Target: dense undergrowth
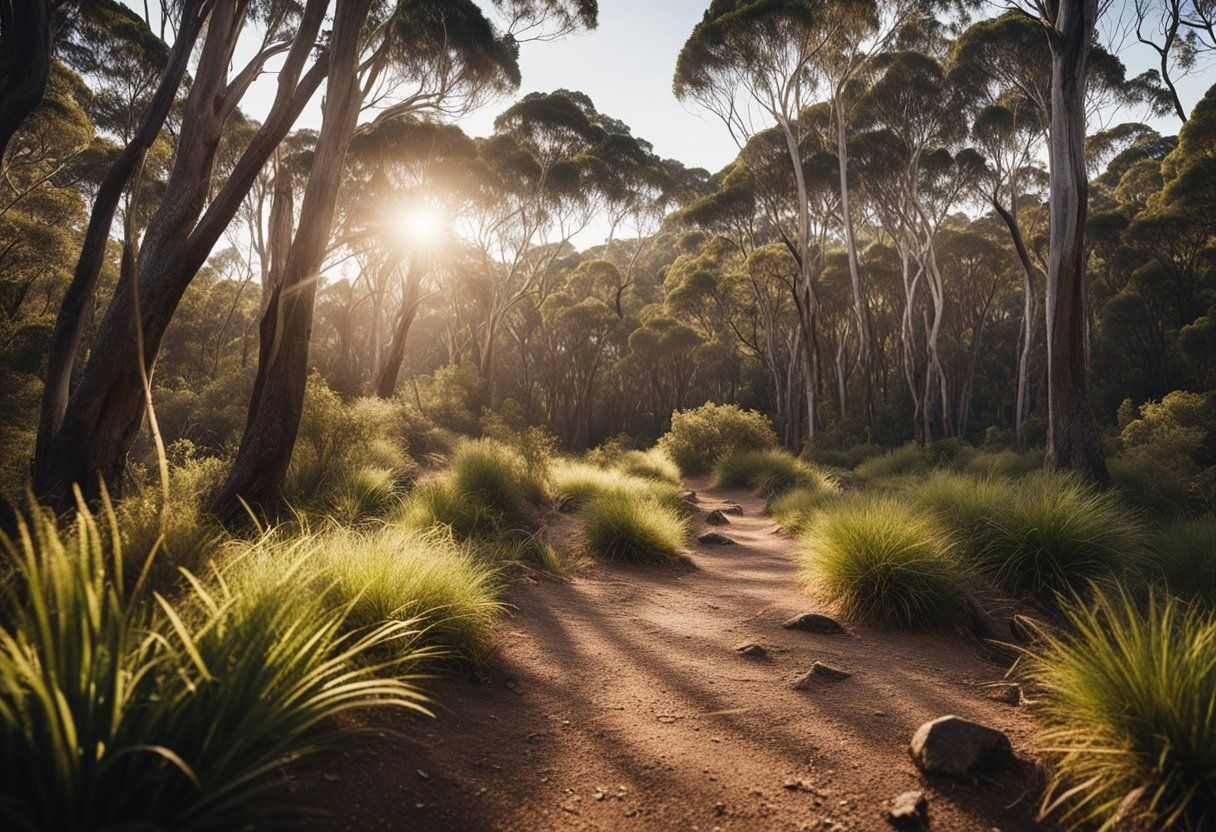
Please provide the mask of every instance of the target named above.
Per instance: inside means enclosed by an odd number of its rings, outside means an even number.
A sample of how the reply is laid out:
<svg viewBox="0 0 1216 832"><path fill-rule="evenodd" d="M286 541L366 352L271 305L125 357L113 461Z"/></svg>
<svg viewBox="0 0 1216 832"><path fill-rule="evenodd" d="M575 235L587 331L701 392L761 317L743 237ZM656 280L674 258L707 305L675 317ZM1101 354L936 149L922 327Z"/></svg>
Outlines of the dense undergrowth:
<svg viewBox="0 0 1216 832"><path fill-rule="evenodd" d="M1146 828L1205 828L1212 806L1213 680L1216 664L1216 528L1200 465L1177 463L1191 434L1155 424L1173 411L1150 408L1127 424L1115 461L1155 455L1157 486L1144 491L1115 470L1115 488L1100 490L1064 473L1042 471L1042 454L950 441L884 450L869 446L795 456L781 449L764 419L729 405L679 413L659 445L644 451L611 441L579 457L560 454L546 434L489 421L473 437L459 438L406 418L390 402L344 401L324 391L310 398L281 513L234 531L215 522L204 508L223 467L184 444L170 446L169 504L147 476L98 523L83 509L65 526L38 512L7 546L0 658L0 754L5 786L0 815L12 827L81 829L146 822L186 829L254 823L252 810L274 812L275 769L341 740L330 716L342 710L388 704L421 712L427 706L420 676L487 657L513 571L541 570L561 579L584 557L658 566L682 563L697 510L683 490L682 475L707 473L713 487L747 488L765 497L769 514L798 541L804 585L851 621L882 628L929 628L968 621L977 600L997 593L1034 610L1043 630L1021 665L1041 707L1054 810L1068 825L1103 821L1122 810ZM555 547L551 531L560 512L573 517L563 546Z"/></svg>

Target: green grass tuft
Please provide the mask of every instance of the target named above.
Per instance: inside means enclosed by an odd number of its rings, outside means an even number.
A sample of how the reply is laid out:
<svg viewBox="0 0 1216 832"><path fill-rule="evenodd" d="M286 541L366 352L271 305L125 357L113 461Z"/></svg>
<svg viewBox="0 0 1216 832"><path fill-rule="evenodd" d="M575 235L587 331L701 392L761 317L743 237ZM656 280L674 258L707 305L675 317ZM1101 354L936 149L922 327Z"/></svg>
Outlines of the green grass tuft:
<svg viewBox="0 0 1216 832"><path fill-rule="evenodd" d="M678 486L681 482L681 473L679 468L661 448L655 447L647 451L628 451L623 454L617 465L620 470L631 475L665 482Z"/></svg>
<svg viewBox="0 0 1216 832"><path fill-rule="evenodd" d="M955 618L967 598L949 538L932 518L901 501L888 497L857 497L837 501L814 517L802 539L801 575L808 588L836 604L848 619L885 627L927 627Z"/></svg>
<svg viewBox="0 0 1216 832"><path fill-rule="evenodd" d="M1151 576L1162 580L1173 595L1199 601L1216 608L1216 517L1210 516L1180 519L1167 523L1154 531L1149 542L1147 560Z"/></svg>
<svg viewBox="0 0 1216 832"><path fill-rule="evenodd" d="M1045 724L1040 744L1053 753L1054 773L1044 805L1069 828L1117 828L1153 830L1210 830L1216 823L1216 653L1216 617L1210 612L1157 595L1150 598L1147 609L1138 609L1124 593L1099 598L1089 607L1073 601L1063 605L1069 626L1059 631L1047 631L1032 652L1029 674L1040 693L1039 712Z"/></svg>
<svg viewBox="0 0 1216 832"><path fill-rule="evenodd" d="M742 451L725 457L717 462L713 469L712 486L719 488L740 487L753 489L763 496L771 499L795 488L817 489L823 491L833 491L838 489L834 479L821 469L809 463L804 462L781 450Z"/></svg>
<svg viewBox="0 0 1216 832"><path fill-rule="evenodd" d="M627 492L609 491L592 498L583 505L584 537L587 549L591 554L617 561L648 564L673 564L682 561L681 551L688 534L688 524L684 516L656 501Z"/></svg>
<svg viewBox="0 0 1216 832"><path fill-rule="evenodd" d="M842 491L802 487L787 491L771 501L768 508L769 513L779 525L786 529L799 532L805 530L818 512L842 497Z"/></svg>

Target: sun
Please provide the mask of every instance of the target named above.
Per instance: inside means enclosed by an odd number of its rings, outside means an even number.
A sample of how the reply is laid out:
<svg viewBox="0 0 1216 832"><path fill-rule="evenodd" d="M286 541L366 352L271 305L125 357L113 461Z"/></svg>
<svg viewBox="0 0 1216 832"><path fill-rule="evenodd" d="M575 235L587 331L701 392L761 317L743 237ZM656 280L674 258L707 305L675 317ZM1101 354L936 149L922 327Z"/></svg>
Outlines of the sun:
<svg viewBox="0 0 1216 832"><path fill-rule="evenodd" d="M411 205L402 211L398 219L398 227L404 242L416 247L433 247L441 243L447 235L449 223L448 219L440 207L433 203Z"/></svg>

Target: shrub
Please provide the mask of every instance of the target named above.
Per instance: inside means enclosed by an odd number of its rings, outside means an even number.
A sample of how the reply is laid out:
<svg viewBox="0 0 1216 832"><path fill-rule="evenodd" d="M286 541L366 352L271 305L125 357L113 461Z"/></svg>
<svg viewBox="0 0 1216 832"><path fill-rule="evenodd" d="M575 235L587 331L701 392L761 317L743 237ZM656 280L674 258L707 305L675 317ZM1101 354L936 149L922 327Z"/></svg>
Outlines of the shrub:
<svg viewBox="0 0 1216 832"><path fill-rule="evenodd" d="M1108 460L1107 465L1114 486L1125 501L1162 518L1201 509L1210 504L1215 505L1207 493L1216 481L1209 483L1203 472L1184 459L1159 456L1145 448L1123 453Z"/></svg>
<svg viewBox="0 0 1216 832"><path fill-rule="evenodd" d="M744 410L735 405L708 403L697 408L674 412L671 427L658 444L685 474L696 474L708 471L719 458L740 451L776 448L777 438L768 419L756 411Z"/></svg>
<svg viewBox="0 0 1216 832"><path fill-rule="evenodd" d="M1064 606L1069 626L1061 630L1044 632L1031 655L1030 677L1040 692L1039 711L1045 725L1040 742L1054 753L1054 773L1044 808L1060 812L1065 825L1075 828L1101 825L1105 828L1208 830L1216 821L1216 617L1197 607L1186 608L1170 598L1152 597L1146 610L1137 609L1125 594L1098 598L1090 607L1071 601Z"/></svg>
<svg viewBox="0 0 1216 832"><path fill-rule="evenodd" d="M190 593L176 603L157 598L125 579L120 539L105 545L91 516L77 512L72 544L64 544L52 518L36 515L14 541L2 541L14 573L4 587L5 614L0 631L0 812L11 829L67 829L161 828L191 830L244 827L251 821L251 806L272 807L265 794L282 781L270 775L281 766L332 745L340 736L332 718L346 710L388 706L422 709L418 690L390 666L360 662L361 658L414 635L412 625L398 621L378 625L358 635L342 635L348 612L299 587L295 568L264 570L259 582L242 585L192 583Z"/></svg>
<svg viewBox="0 0 1216 832"><path fill-rule="evenodd" d="M883 454L884 450L881 446L874 444L852 445L842 450L823 448L809 448L804 450L802 455L808 460L821 465L852 470L866 460Z"/></svg>
<svg viewBox="0 0 1216 832"><path fill-rule="evenodd" d="M712 482L715 487L749 487L769 499L794 488L804 488L831 491L837 488L833 479L820 469L797 459L786 451L775 450L738 452L722 458L714 465Z"/></svg>
<svg viewBox="0 0 1216 832"><path fill-rule="evenodd" d="M391 525L367 533L340 528L317 536L316 567L329 582L334 603L349 606L347 624L357 630L391 620L407 621L424 628L422 638L427 644L452 649L469 658L479 658L491 641L493 623L503 607L498 600L499 580L493 567L476 557L475 553L440 530L420 531ZM413 643L401 642L396 646L408 653L417 651Z"/></svg>
<svg viewBox="0 0 1216 832"><path fill-rule="evenodd" d="M1216 393L1203 394L1175 391L1168 394L1159 402L1148 401L1136 409L1128 400L1120 407L1121 443L1124 453L1111 462L1112 477L1128 499L1159 514L1216 508Z"/></svg>
<svg viewBox="0 0 1216 832"><path fill-rule="evenodd" d="M870 458L856 467L856 473L863 479L870 482L894 477L926 473L932 466L931 457L926 450L914 444L909 444L889 451L880 456Z"/></svg>
<svg viewBox="0 0 1216 832"><path fill-rule="evenodd" d="M809 588L837 605L844 616L853 620L886 627L918 627L936 625L955 617L964 606L966 595L948 537L932 519L903 502L890 497L861 497L838 501L821 511L811 522L802 540L801 576Z"/></svg>
<svg viewBox="0 0 1216 832"><path fill-rule="evenodd" d="M687 520L677 512L654 501L625 492L607 492L593 498L583 506L585 544L590 553L613 560L633 563L654 564L673 564L682 560L681 550L688 533Z"/></svg>
<svg viewBox="0 0 1216 832"><path fill-rule="evenodd" d="M1149 542L1149 560L1150 574L1161 579L1173 595L1185 598L1192 598L1216 607L1216 517L1206 517L1178 519L1164 525L1155 531Z"/></svg>
<svg viewBox="0 0 1216 832"><path fill-rule="evenodd" d="M1134 513L1109 493L1097 491L1068 473L1044 472L1025 478L1016 488L1012 498L992 514L982 548L975 553L982 569L1004 589L1015 594L1049 596L1054 593L1076 593L1089 582L1119 574L1141 554L1144 538L1143 530Z"/></svg>

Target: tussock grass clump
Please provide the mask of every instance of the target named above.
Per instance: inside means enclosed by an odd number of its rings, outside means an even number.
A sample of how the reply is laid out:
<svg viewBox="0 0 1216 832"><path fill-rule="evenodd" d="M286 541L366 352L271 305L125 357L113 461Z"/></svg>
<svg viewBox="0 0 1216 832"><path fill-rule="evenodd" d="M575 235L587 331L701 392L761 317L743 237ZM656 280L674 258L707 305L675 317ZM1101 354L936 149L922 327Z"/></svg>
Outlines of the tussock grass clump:
<svg viewBox="0 0 1216 832"><path fill-rule="evenodd" d="M1075 594L1081 592L1089 582L1119 575L1141 555L1145 539L1144 531L1135 514L1110 493L1097 491L1069 473L1042 472L1019 481L1012 498L996 506L975 555L981 568L1002 588L1012 593L1050 598L1055 593Z"/></svg>
<svg viewBox="0 0 1216 832"><path fill-rule="evenodd" d="M470 658L478 658L491 640L493 624L503 607L499 601L500 583L496 570L470 549L439 529L421 531L390 525L368 532L337 529L317 536L314 562L336 603L349 605L347 624L356 630L395 620L413 622L423 630L420 640L429 645L450 649ZM416 650L415 645L403 642L397 646L410 653Z"/></svg>
<svg viewBox="0 0 1216 832"><path fill-rule="evenodd" d="M595 465L565 459L554 466L551 474L554 491L562 504L577 510L596 497L607 494L622 494L638 499L651 500L668 509L682 515L690 512L690 506L680 495L680 488L672 483L630 474L620 470L602 468Z"/></svg>
<svg viewBox="0 0 1216 832"><path fill-rule="evenodd" d="M855 469L856 474L866 481L871 482L901 476L925 474L932 467L933 461L930 455L925 449L913 444L909 444L891 450L879 456L874 456L860 463Z"/></svg>
<svg viewBox="0 0 1216 832"><path fill-rule="evenodd" d="M681 481L681 474L680 469L670 457L658 446L647 451L628 451L624 453L617 464L619 469L630 475L667 482L673 485L679 485Z"/></svg>
<svg viewBox="0 0 1216 832"><path fill-rule="evenodd" d="M837 485L831 476L815 466L799 460L784 450L768 450L739 452L722 458L714 465L712 483L714 487L744 487L752 489L770 499L794 488L814 489L828 492L837 490Z"/></svg>
<svg viewBox="0 0 1216 832"><path fill-rule="evenodd" d="M1153 532L1149 542L1148 561L1150 575L1163 580L1171 594L1184 598L1195 599L1216 608L1216 516L1208 516L1178 519L1165 524Z"/></svg>
<svg viewBox="0 0 1216 832"><path fill-rule="evenodd" d="M853 620L884 627L923 627L942 623L958 615L967 598L949 538L932 518L903 502L890 497L858 497L836 501L813 518L802 538L801 576L810 589L837 604L843 615Z"/></svg>
<svg viewBox="0 0 1216 832"><path fill-rule="evenodd" d="M591 554L617 561L646 564L673 564L681 561L681 551L688 534L688 523L684 516L656 501L632 493L608 491L592 498L583 505L581 512L585 520L584 531L585 544Z"/></svg>
<svg viewBox="0 0 1216 832"><path fill-rule="evenodd" d="M1213 613L1158 595L1150 597L1147 609L1138 609L1124 593L1097 598L1089 607L1073 601L1063 605L1069 627L1044 633L1031 655L1029 674L1041 693L1039 711L1045 724L1040 744L1053 752L1054 774L1044 807L1058 813L1066 826L1163 830L1210 830L1216 822L1216 644L1216 618Z"/></svg>
<svg viewBox="0 0 1216 832"><path fill-rule="evenodd" d="M6 613L0 626L0 804L7 827L23 829L160 828L188 830L244 827L252 822L250 806L273 807L265 794L281 781L266 774L329 746L340 738L332 718L345 710L389 706L422 710L420 692L391 664L362 661L397 641L411 642L417 629L405 620L379 623L356 634L346 631L347 608L301 588L297 578L308 551L298 550L286 569L264 570L256 582L191 581L188 594L172 602L147 592L146 583L126 577L120 537L110 513L111 539L106 544L93 518L81 510L70 538L60 534L52 518L36 514L13 541L3 539L4 554L13 571L3 588Z"/></svg>
<svg viewBox="0 0 1216 832"><path fill-rule="evenodd" d="M1015 500L1017 488L1013 481L999 477L977 476L947 471L935 471L922 481L918 481L906 487L903 492L915 505L934 514L960 547L960 554L974 562L979 560L993 533L992 522L996 514L1006 508Z"/></svg>
<svg viewBox="0 0 1216 832"><path fill-rule="evenodd" d="M463 540L500 536L529 536L536 525L539 511L550 495L547 477L528 463L517 451L495 439L464 440L457 446L448 471L443 475L419 484L410 495L402 509L399 519L417 529L439 525L448 527L454 536Z"/></svg>
<svg viewBox="0 0 1216 832"><path fill-rule="evenodd" d="M1015 477L1027 475L1043 468L1044 454L1041 449L1019 454L1012 450L989 451L979 450L969 457L961 467L963 471L976 475L994 477Z"/></svg>
<svg viewBox="0 0 1216 832"><path fill-rule="evenodd" d="M709 471L720 458L740 451L769 449L777 447L777 437L767 417L753 410L744 410L736 405L707 403L698 408L674 412L670 429L659 441L659 446L685 474L697 474Z"/></svg>
<svg viewBox="0 0 1216 832"><path fill-rule="evenodd" d="M779 525L786 529L794 531L803 531L813 519L816 513L842 497L840 490L830 489L799 487L785 492L771 501L768 508L769 513Z"/></svg>

